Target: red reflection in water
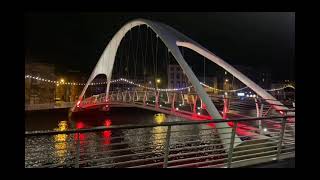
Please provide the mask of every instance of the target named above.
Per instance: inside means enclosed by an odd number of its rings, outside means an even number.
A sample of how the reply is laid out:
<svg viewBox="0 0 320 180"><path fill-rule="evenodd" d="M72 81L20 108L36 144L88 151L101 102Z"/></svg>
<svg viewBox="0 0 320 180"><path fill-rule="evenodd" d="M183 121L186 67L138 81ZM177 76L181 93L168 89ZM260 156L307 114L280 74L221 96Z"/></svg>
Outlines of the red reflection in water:
<svg viewBox="0 0 320 180"><path fill-rule="evenodd" d="M103 136L105 139L104 144L110 144L111 132L111 130L108 130L103 132ZM104 125L107 127L108 127L112 124L111 120L107 119L104 121Z"/></svg>
<svg viewBox="0 0 320 180"><path fill-rule="evenodd" d="M81 133L80 132L79 137L80 143L82 143L81 140L82 142L85 138L85 134ZM77 140L78 140L78 133L74 134L74 139Z"/></svg>
<svg viewBox="0 0 320 180"><path fill-rule="evenodd" d="M83 122L79 121L76 123L76 129L81 129L85 127L85 124ZM79 140L81 141L85 139L85 134L81 133L79 135ZM77 140L78 140L78 133L74 134L74 139Z"/></svg>

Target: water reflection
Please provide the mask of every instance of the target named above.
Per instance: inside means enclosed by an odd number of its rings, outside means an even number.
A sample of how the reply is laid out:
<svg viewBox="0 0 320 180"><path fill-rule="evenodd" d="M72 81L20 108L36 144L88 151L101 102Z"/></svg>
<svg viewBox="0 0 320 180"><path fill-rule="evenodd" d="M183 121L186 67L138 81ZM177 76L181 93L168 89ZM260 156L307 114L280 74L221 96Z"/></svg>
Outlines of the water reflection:
<svg viewBox="0 0 320 180"><path fill-rule="evenodd" d="M110 144L111 136L111 130L108 130L103 132L104 142L105 145L109 145ZM106 119L104 122L104 124L106 127L110 127L110 126L112 123L110 119Z"/></svg>
<svg viewBox="0 0 320 180"><path fill-rule="evenodd" d="M153 134L151 142L153 143L151 144L155 146L154 150L153 148L153 152L155 152L162 151L164 148L166 135L167 127L165 126L160 126L152 128L152 134ZM154 115L154 121L158 124L159 124L163 123L166 119L166 115L161 113L159 113Z"/></svg>
<svg viewBox="0 0 320 180"><path fill-rule="evenodd" d="M60 163L64 162L66 157L67 149L67 141L68 135L66 134L58 134L53 136L54 141L55 153L56 157L58 158ZM67 121L60 121L58 125L58 128L53 129L59 131L64 131L68 129L68 125Z"/></svg>
<svg viewBox="0 0 320 180"><path fill-rule="evenodd" d="M34 142L30 140L26 141L26 146L30 146L38 149L43 146L44 150L42 151L50 152L50 158L55 158L51 161L66 162L73 162L76 140L80 139L80 160L84 160L112 156L146 152L150 152L150 154L139 157L140 158L153 157L151 156L163 154L166 141L167 126L159 126L150 128L126 129L111 130L100 132L95 132L75 134L69 136L64 134L55 135L54 138L50 138L50 144L52 140L54 145L47 146L48 138L43 136L43 140L38 140ZM87 116L79 116L68 121L56 121L63 119L53 114L40 117L39 114L39 119L47 118L45 123L50 124L51 129L62 131L70 129L77 129L90 128L100 126L108 127L112 125L139 124L160 124L167 122L183 121L184 119L173 116L162 114L156 114L152 112L135 109L120 109L116 112L114 108L112 113L99 115L95 114ZM210 134L210 130L205 132L199 131L199 128L210 128L205 125L201 126L197 125L184 125L182 126L172 126L171 132L170 144L183 143L187 141L196 140L207 141L213 138L213 136L203 137L202 135ZM35 157L44 156L43 154L39 153L40 154L30 155L26 159L31 158L38 159ZM132 147L132 149L119 152L110 151L110 150L127 149ZM39 125L37 119L28 119L33 123ZM90 154L96 152L101 152L104 151L104 154ZM114 143L124 143L124 144L109 146ZM42 128L37 126L35 129L27 129L30 130L36 130ZM133 156L132 159L137 158L137 156ZM65 143L69 139L71 140ZM191 134L195 136L190 136Z"/></svg>

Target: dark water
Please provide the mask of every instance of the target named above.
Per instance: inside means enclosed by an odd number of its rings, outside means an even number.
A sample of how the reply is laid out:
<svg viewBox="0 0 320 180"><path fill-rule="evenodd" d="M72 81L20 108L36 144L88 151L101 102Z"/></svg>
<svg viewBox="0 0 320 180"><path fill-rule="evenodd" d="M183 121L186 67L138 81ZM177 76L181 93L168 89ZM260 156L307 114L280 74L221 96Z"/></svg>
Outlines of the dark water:
<svg viewBox="0 0 320 180"><path fill-rule="evenodd" d="M134 154L144 152L150 153L142 157L130 157L130 159L134 159L162 156L164 151L165 140L167 127L161 127L131 129L113 130L91 133L81 133L80 135L74 134L69 135L63 134L52 136L46 136L26 138L25 142L26 150L26 167L50 164L64 164L61 166L66 166L74 162L75 146L75 140L80 138L80 151L82 154L79 159L84 162L87 160L130 154ZM132 124L160 124L164 122L185 121L184 119L172 116L155 116L156 112L134 108L112 108L110 112L96 112L81 114L69 119L67 110L59 110L47 112L45 111L26 113L25 124L26 131L45 130L60 130L88 128L92 127L101 126ZM172 132L170 140L171 148L179 147L179 143L189 141L200 140L199 144L205 144L216 137L214 129L207 125L187 125L183 126L173 126L171 130L176 132ZM115 150L127 148L132 148L131 150L119 152L111 152ZM108 154L96 155L92 155L92 152L105 152ZM110 144L120 143L125 142L127 143L117 146L110 146ZM118 162L114 160L108 160L103 163ZM79 166L85 166L89 164L84 163ZM200 129L207 129L205 131Z"/></svg>

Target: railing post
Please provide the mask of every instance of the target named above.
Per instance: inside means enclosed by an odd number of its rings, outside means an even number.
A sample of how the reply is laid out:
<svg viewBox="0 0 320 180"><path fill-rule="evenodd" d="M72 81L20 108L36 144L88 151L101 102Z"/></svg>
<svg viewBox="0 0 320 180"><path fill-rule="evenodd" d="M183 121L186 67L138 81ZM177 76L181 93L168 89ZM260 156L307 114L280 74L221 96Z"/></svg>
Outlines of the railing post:
<svg viewBox="0 0 320 180"><path fill-rule="evenodd" d="M168 91L166 91L167 99L167 103L170 103L170 97Z"/></svg>
<svg viewBox="0 0 320 180"><path fill-rule="evenodd" d="M227 118L228 108L228 98L226 97L224 97L224 101L223 114L223 119L226 119Z"/></svg>
<svg viewBox="0 0 320 180"><path fill-rule="evenodd" d="M263 117L263 110L264 106L263 108L264 105L261 101L261 104L259 116L262 117ZM261 135L263 131L262 128L262 121L260 120L258 120L260 133Z"/></svg>
<svg viewBox="0 0 320 180"><path fill-rule="evenodd" d="M171 104L172 102L171 107L172 111L176 111L175 106L176 94L174 91L173 93L172 101Z"/></svg>
<svg viewBox="0 0 320 180"><path fill-rule="evenodd" d="M277 155L277 159L279 162L279 158L281 153L282 143L285 131L286 123L286 119L287 119L286 117L282 119L281 127L280 136L278 147Z"/></svg>
<svg viewBox="0 0 320 180"><path fill-rule="evenodd" d="M76 160L75 164L75 168L79 168L79 164L80 150L80 133L77 133L77 137L76 148L76 155L75 162Z"/></svg>
<svg viewBox="0 0 320 180"><path fill-rule="evenodd" d="M185 105L184 98L184 96L181 92L182 104L183 105Z"/></svg>
<svg viewBox="0 0 320 180"><path fill-rule="evenodd" d="M230 144L229 148L228 157L227 167L230 168L231 166L233 152L234 144L235 137L237 125L239 123L236 121L234 121L233 126L231 137Z"/></svg>
<svg viewBox="0 0 320 180"><path fill-rule="evenodd" d="M146 96L147 91L145 91L143 99L143 103L144 107L146 104L147 94Z"/></svg>
<svg viewBox="0 0 320 180"><path fill-rule="evenodd" d="M165 152L164 157L164 161L163 168L167 168L168 164L168 159L170 144L171 129L171 125L169 125L167 129L166 137Z"/></svg>
<svg viewBox="0 0 320 180"><path fill-rule="evenodd" d="M197 114L197 97L196 95L193 99L193 114Z"/></svg>
<svg viewBox="0 0 320 180"><path fill-rule="evenodd" d="M159 101L160 91L156 91L155 96L156 94L155 101L155 108L157 109L159 106Z"/></svg>

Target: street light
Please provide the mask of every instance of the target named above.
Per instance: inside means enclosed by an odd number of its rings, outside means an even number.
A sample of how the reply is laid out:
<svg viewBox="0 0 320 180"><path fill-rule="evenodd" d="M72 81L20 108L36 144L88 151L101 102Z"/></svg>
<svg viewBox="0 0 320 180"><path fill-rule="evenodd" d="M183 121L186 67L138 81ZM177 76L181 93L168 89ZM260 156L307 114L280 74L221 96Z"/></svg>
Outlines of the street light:
<svg viewBox="0 0 320 180"><path fill-rule="evenodd" d="M162 80L158 79L155 81L159 84L161 81Z"/></svg>
<svg viewBox="0 0 320 180"><path fill-rule="evenodd" d="M64 83L64 79L63 78L59 81L62 83Z"/></svg>

